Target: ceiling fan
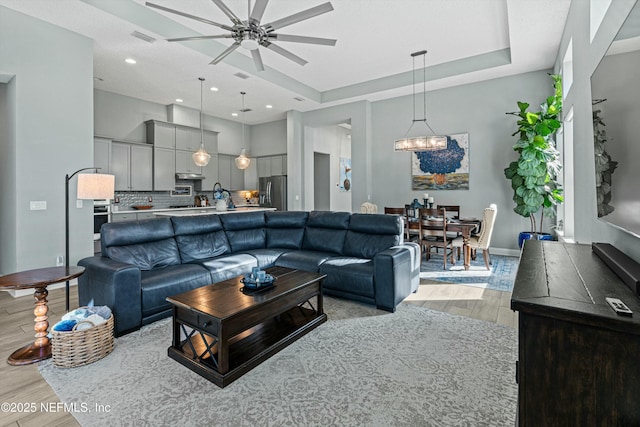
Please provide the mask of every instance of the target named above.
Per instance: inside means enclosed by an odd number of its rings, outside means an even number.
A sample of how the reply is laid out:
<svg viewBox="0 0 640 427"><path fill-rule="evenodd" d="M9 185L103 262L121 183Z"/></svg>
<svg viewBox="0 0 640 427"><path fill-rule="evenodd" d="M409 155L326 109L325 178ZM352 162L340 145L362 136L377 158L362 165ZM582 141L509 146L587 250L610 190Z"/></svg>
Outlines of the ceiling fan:
<svg viewBox="0 0 640 427"><path fill-rule="evenodd" d="M274 41L294 42L333 46L337 43L335 39L301 36L278 33L274 32L279 29L310 18L332 11L333 7L329 1L325 3L265 24L260 23L269 0L256 0L253 8L251 11L251 0L248 0L248 19L244 21L240 20L225 4L222 0L211 0L231 21L233 25L225 25L200 17L152 3L146 1L147 6L195 20L229 31L229 34L209 35L166 39L170 42L210 39L229 38L234 40L233 44L212 60L210 64L217 64L239 47L249 50L257 70L263 72L264 66L259 49L260 45L283 56L292 61L304 66L307 61L291 52L275 44Z"/></svg>

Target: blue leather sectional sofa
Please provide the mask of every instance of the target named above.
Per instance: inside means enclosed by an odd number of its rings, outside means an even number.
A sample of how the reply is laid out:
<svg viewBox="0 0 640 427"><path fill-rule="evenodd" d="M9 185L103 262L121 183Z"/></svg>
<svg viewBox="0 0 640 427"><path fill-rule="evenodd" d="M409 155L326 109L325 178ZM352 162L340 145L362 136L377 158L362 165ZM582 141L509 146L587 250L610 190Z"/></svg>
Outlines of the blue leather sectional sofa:
<svg viewBox="0 0 640 427"><path fill-rule="evenodd" d="M251 272L252 267L281 266L328 274L323 283L324 293L372 304L381 309L393 312L397 304L419 286L419 248L417 244L402 241L403 229L401 218L397 216L318 211L308 212L288 212L258 211L246 213L163 218L104 224L101 231L102 255L83 259L78 263L87 270L79 279L79 301L81 306L90 303L109 306L115 315L115 333L117 337L172 314L169 304L166 297Z"/></svg>

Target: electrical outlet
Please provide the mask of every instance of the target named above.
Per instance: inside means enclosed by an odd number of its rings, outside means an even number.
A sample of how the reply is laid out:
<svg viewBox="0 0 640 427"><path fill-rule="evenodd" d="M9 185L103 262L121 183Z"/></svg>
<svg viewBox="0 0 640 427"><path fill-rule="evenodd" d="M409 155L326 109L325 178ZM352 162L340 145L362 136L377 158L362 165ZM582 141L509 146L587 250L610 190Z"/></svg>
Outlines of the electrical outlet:
<svg viewBox="0 0 640 427"><path fill-rule="evenodd" d="M30 210L46 210L47 208L47 202L45 201L30 201Z"/></svg>
<svg viewBox="0 0 640 427"><path fill-rule="evenodd" d="M56 259L56 266L63 266L64 264L64 256L57 256Z"/></svg>

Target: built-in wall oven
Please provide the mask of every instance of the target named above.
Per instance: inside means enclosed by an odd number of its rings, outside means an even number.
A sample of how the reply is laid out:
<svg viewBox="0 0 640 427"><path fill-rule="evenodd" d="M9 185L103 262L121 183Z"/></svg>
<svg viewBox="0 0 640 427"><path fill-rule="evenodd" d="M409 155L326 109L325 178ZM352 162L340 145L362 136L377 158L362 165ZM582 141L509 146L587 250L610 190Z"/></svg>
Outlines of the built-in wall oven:
<svg viewBox="0 0 640 427"><path fill-rule="evenodd" d="M101 251L100 236L100 229L103 224L110 222L110 200L94 200L94 253L98 255Z"/></svg>

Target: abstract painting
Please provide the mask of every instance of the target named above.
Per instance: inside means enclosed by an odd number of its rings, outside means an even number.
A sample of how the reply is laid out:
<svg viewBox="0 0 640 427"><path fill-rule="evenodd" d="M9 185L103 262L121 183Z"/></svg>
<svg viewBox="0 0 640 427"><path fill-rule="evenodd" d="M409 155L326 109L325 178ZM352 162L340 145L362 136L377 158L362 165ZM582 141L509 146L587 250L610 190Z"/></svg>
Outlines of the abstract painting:
<svg viewBox="0 0 640 427"><path fill-rule="evenodd" d="M411 157L412 161L412 190L469 190L469 133L447 135L447 148L443 150L413 152Z"/></svg>

